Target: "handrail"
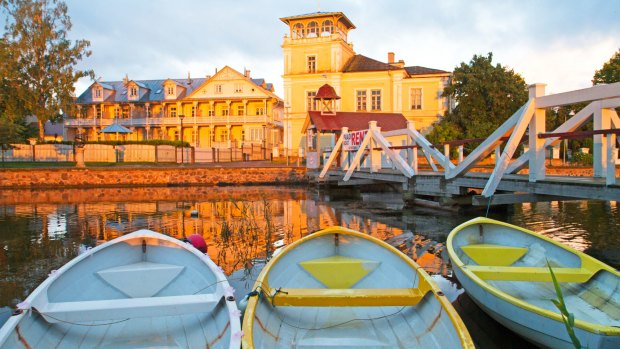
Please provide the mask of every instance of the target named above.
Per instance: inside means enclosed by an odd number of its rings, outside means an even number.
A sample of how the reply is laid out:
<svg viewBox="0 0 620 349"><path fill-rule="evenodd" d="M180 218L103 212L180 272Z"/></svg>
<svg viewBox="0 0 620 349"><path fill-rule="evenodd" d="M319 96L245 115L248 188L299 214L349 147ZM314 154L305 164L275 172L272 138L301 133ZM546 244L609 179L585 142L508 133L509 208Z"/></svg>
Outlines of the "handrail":
<svg viewBox="0 0 620 349"><path fill-rule="evenodd" d="M539 133L537 136L542 139L550 138L567 139L582 138L595 135L609 135L611 134L620 135L620 129L615 128L613 129L604 129L600 130L580 131L566 132L556 133L552 132L546 133Z"/></svg>

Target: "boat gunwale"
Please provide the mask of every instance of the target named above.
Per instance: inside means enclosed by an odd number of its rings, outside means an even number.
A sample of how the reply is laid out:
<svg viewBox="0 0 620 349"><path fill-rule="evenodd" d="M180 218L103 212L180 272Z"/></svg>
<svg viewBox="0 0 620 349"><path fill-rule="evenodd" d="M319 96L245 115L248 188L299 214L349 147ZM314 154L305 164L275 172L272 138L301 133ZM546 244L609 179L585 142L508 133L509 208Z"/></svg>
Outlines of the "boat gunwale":
<svg viewBox="0 0 620 349"><path fill-rule="evenodd" d="M582 252L564 245L548 237L528 229L504 222L484 217L476 217L459 225L452 230L448 236L446 244L449 256L452 262L453 268L457 268L468 277L476 284L484 290L515 306L556 321L563 322L562 315L558 312L554 312L521 300L493 286L483 279L467 268L467 266L459 257L454 249L453 241L455 236L464 229L472 225L483 224L492 224L502 226L522 232L555 245L570 253L576 255L581 260L581 268L586 268L592 271L592 276L601 271L606 271L620 277L620 273L618 271L604 263ZM575 326L588 332L613 336L620 336L620 327L599 324L575 318Z"/></svg>
<svg viewBox="0 0 620 349"><path fill-rule="evenodd" d="M381 240L366 234L340 226L333 226L328 228L312 233L294 242L287 246L278 254L269 261L261 271L256 280L254 287L255 291L259 286L262 292L269 292L271 289L268 283L267 278L273 266L284 256L298 246L307 242L313 239L332 234L350 235L364 239L386 249L395 254L413 269L419 277L418 288L424 294L430 291L439 303L443 311L447 313L463 348L475 348L473 341L464 323L448 299L423 268L410 258L394 247ZM244 334L242 342L242 348L254 348L253 328L255 315L259 300L259 296L249 298L244 317L243 324Z"/></svg>
<svg viewBox="0 0 620 349"><path fill-rule="evenodd" d="M196 256L209 268L216 280L216 284L222 290L229 285L227 278L224 274L208 255L202 253L187 243L167 235L146 229L141 229L113 239L80 254L61 266L58 270L54 271L26 297L23 303L32 304L32 300L38 297L42 292L46 292L53 282L55 281L68 270L85 259L102 250L113 246L119 243L134 239L143 238L150 238L158 240L164 240L180 247L186 251ZM0 347L5 344L9 337L24 316L35 310L31 308L23 309L18 309L19 313L10 317L0 329ZM232 312L237 309L236 302L226 300L226 305L229 311L229 322L231 326L229 348L239 348L241 340L234 334L241 331L240 321L233 321L233 317ZM220 293L224 296L224 290Z"/></svg>

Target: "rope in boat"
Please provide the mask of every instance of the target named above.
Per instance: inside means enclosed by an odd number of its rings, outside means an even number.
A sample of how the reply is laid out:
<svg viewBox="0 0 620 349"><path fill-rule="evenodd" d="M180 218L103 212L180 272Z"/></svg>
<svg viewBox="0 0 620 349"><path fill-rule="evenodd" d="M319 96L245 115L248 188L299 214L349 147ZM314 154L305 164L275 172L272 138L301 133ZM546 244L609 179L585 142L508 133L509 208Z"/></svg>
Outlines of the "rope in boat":
<svg viewBox="0 0 620 349"><path fill-rule="evenodd" d="M492 199L493 199L493 195L492 194L489 198L488 202L487 207L485 218L488 218L489 211Z"/></svg>

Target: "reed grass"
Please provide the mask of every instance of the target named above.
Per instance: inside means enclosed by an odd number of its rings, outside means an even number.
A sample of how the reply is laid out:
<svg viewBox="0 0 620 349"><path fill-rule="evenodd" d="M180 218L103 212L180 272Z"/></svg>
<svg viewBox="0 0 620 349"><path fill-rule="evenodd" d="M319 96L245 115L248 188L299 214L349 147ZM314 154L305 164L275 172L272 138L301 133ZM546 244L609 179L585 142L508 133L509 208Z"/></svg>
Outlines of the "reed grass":
<svg viewBox="0 0 620 349"><path fill-rule="evenodd" d="M566 328L568 334L571 339L573 345L576 349L580 349L582 348L581 344L574 331L575 323L574 315L568 311L566 306L561 288L559 283L556 278L552 268L548 260L547 261L547 265L551 274L552 280L555 290L558 299L550 299L559 310L562 317L562 320Z"/></svg>

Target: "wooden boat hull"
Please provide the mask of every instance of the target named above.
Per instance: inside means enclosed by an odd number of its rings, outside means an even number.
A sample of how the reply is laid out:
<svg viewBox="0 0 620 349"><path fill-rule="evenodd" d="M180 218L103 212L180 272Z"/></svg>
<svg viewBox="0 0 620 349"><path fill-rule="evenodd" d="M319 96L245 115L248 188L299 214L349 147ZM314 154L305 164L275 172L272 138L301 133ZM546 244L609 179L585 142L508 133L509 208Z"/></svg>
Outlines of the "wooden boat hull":
<svg viewBox="0 0 620 349"><path fill-rule="evenodd" d="M569 311L575 314L576 322L574 328L576 336L585 348L620 348L620 296L616 290L620 285L620 276L616 270L584 254L564 246L536 233L505 223L483 218L476 218L455 228L449 235L447 245L454 272L463 287L473 300L488 314L503 325L539 346L551 348L563 348L572 347L572 343L560 315L551 300L557 298L546 263L548 259L557 277Z"/></svg>
<svg viewBox="0 0 620 349"><path fill-rule="evenodd" d="M178 348L239 348L241 336L239 314L231 290L223 273L208 257L186 243L152 231L140 230L105 243L80 255L49 276L19 307L21 313L11 317L0 330L0 348L94 348L134 348L145 347Z"/></svg>
<svg viewBox="0 0 620 349"><path fill-rule="evenodd" d="M473 348L473 344L465 326L451 304L426 273L409 258L387 244L367 235L340 227L333 227L310 235L288 246L268 263L262 271L255 285L256 292L250 297L244 317L244 336L242 342L243 348L320 348L330 347L347 348L456 348L460 347Z"/></svg>

